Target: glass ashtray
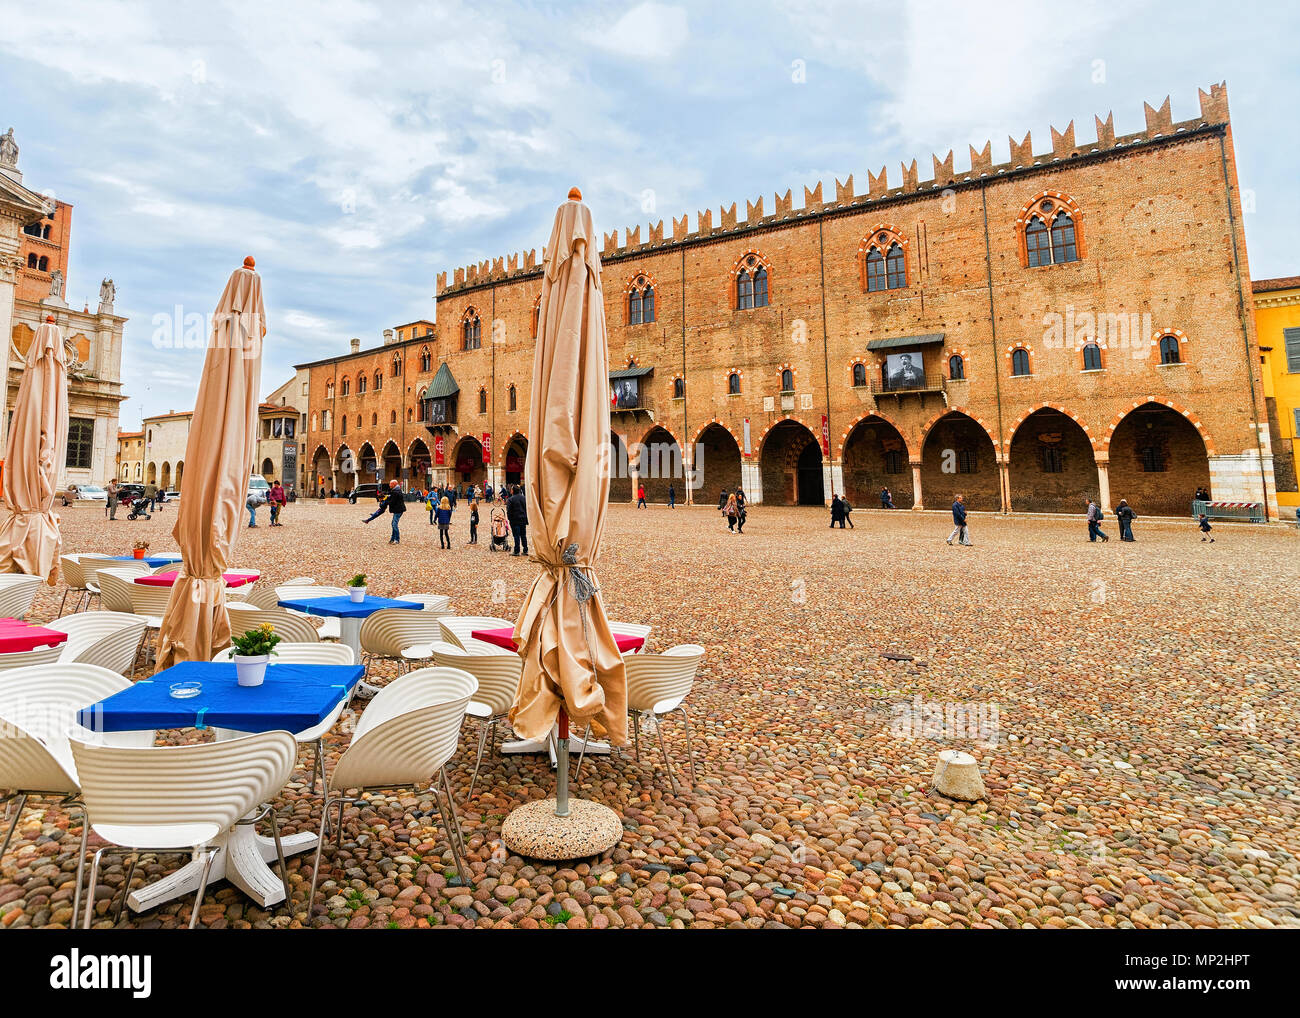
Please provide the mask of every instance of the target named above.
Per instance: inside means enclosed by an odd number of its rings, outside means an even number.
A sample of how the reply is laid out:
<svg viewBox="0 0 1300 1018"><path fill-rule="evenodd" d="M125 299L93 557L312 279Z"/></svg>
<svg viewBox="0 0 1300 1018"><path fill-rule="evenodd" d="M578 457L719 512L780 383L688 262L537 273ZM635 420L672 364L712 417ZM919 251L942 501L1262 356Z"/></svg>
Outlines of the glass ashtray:
<svg viewBox="0 0 1300 1018"><path fill-rule="evenodd" d="M170 686L170 697L177 699L185 699L194 697L200 694L203 685L197 681L183 681L175 683Z"/></svg>

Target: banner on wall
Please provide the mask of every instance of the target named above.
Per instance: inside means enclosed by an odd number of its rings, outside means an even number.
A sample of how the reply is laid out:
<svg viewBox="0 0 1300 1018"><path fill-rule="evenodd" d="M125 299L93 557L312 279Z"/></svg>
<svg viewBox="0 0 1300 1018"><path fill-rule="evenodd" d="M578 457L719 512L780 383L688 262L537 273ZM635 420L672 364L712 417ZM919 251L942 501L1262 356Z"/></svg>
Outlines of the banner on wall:
<svg viewBox="0 0 1300 1018"><path fill-rule="evenodd" d="M750 422L748 418L745 418L743 424L743 451L746 456L751 455L751 443Z"/></svg>
<svg viewBox="0 0 1300 1018"><path fill-rule="evenodd" d="M823 455L830 456L830 437L829 432L828 415L821 415L821 438Z"/></svg>
<svg viewBox="0 0 1300 1018"><path fill-rule="evenodd" d="M483 455L482 454L483 463L488 465L491 461L491 433L483 433L481 442Z"/></svg>
<svg viewBox="0 0 1300 1018"><path fill-rule="evenodd" d="M438 465L445 465L445 448L443 436L439 435L434 440L435 463Z"/></svg>

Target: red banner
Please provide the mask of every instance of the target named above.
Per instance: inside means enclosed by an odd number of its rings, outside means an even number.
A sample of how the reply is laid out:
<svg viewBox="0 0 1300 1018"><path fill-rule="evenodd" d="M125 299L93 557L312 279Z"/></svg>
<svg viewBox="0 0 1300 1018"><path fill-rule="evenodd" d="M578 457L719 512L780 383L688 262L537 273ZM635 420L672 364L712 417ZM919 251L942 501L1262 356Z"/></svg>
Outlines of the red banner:
<svg viewBox="0 0 1300 1018"><path fill-rule="evenodd" d="M435 463L439 465L445 464L444 443L444 438L440 435L434 439Z"/></svg>
<svg viewBox="0 0 1300 1018"><path fill-rule="evenodd" d="M822 450L824 455L830 456L830 440L828 419L828 415L821 415L821 434Z"/></svg>
<svg viewBox="0 0 1300 1018"><path fill-rule="evenodd" d="M491 460L491 433L483 433L482 437L483 463L488 465Z"/></svg>

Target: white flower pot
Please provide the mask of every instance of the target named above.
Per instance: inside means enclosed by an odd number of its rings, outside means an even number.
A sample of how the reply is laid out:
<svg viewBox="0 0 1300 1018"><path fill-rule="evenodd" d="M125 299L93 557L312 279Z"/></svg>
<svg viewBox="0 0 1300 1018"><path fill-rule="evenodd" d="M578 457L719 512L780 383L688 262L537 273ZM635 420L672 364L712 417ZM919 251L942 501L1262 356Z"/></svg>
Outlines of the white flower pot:
<svg viewBox="0 0 1300 1018"><path fill-rule="evenodd" d="M232 656L236 667L237 685L245 687L253 687L262 685L270 655L245 656L237 654Z"/></svg>
<svg viewBox="0 0 1300 1018"><path fill-rule="evenodd" d="M359 587L349 587L348 589L350 600L354 603L362 603L365 597L367 588L364 585Z"/></svg>

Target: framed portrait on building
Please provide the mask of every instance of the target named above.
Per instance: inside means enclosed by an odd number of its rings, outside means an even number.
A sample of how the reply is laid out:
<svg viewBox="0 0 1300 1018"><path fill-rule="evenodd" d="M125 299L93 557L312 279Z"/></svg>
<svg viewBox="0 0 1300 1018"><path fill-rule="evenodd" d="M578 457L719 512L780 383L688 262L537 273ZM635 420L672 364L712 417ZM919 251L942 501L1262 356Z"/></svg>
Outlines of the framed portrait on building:
<svg viewBox="0 0 1300 1018"><path fill-rule="evenodd" d="M613 383L614 391L614 407L620 409L636 409L639 405L639 379L635 378L618 379Z"/></svg>
<svg viewBox="0 0 1300 1018"><path fill-rule="evenodd" d="M917 349L887 354L885 374L888 390L916 389L923 387L925 380L922 351Z"/></svg>

